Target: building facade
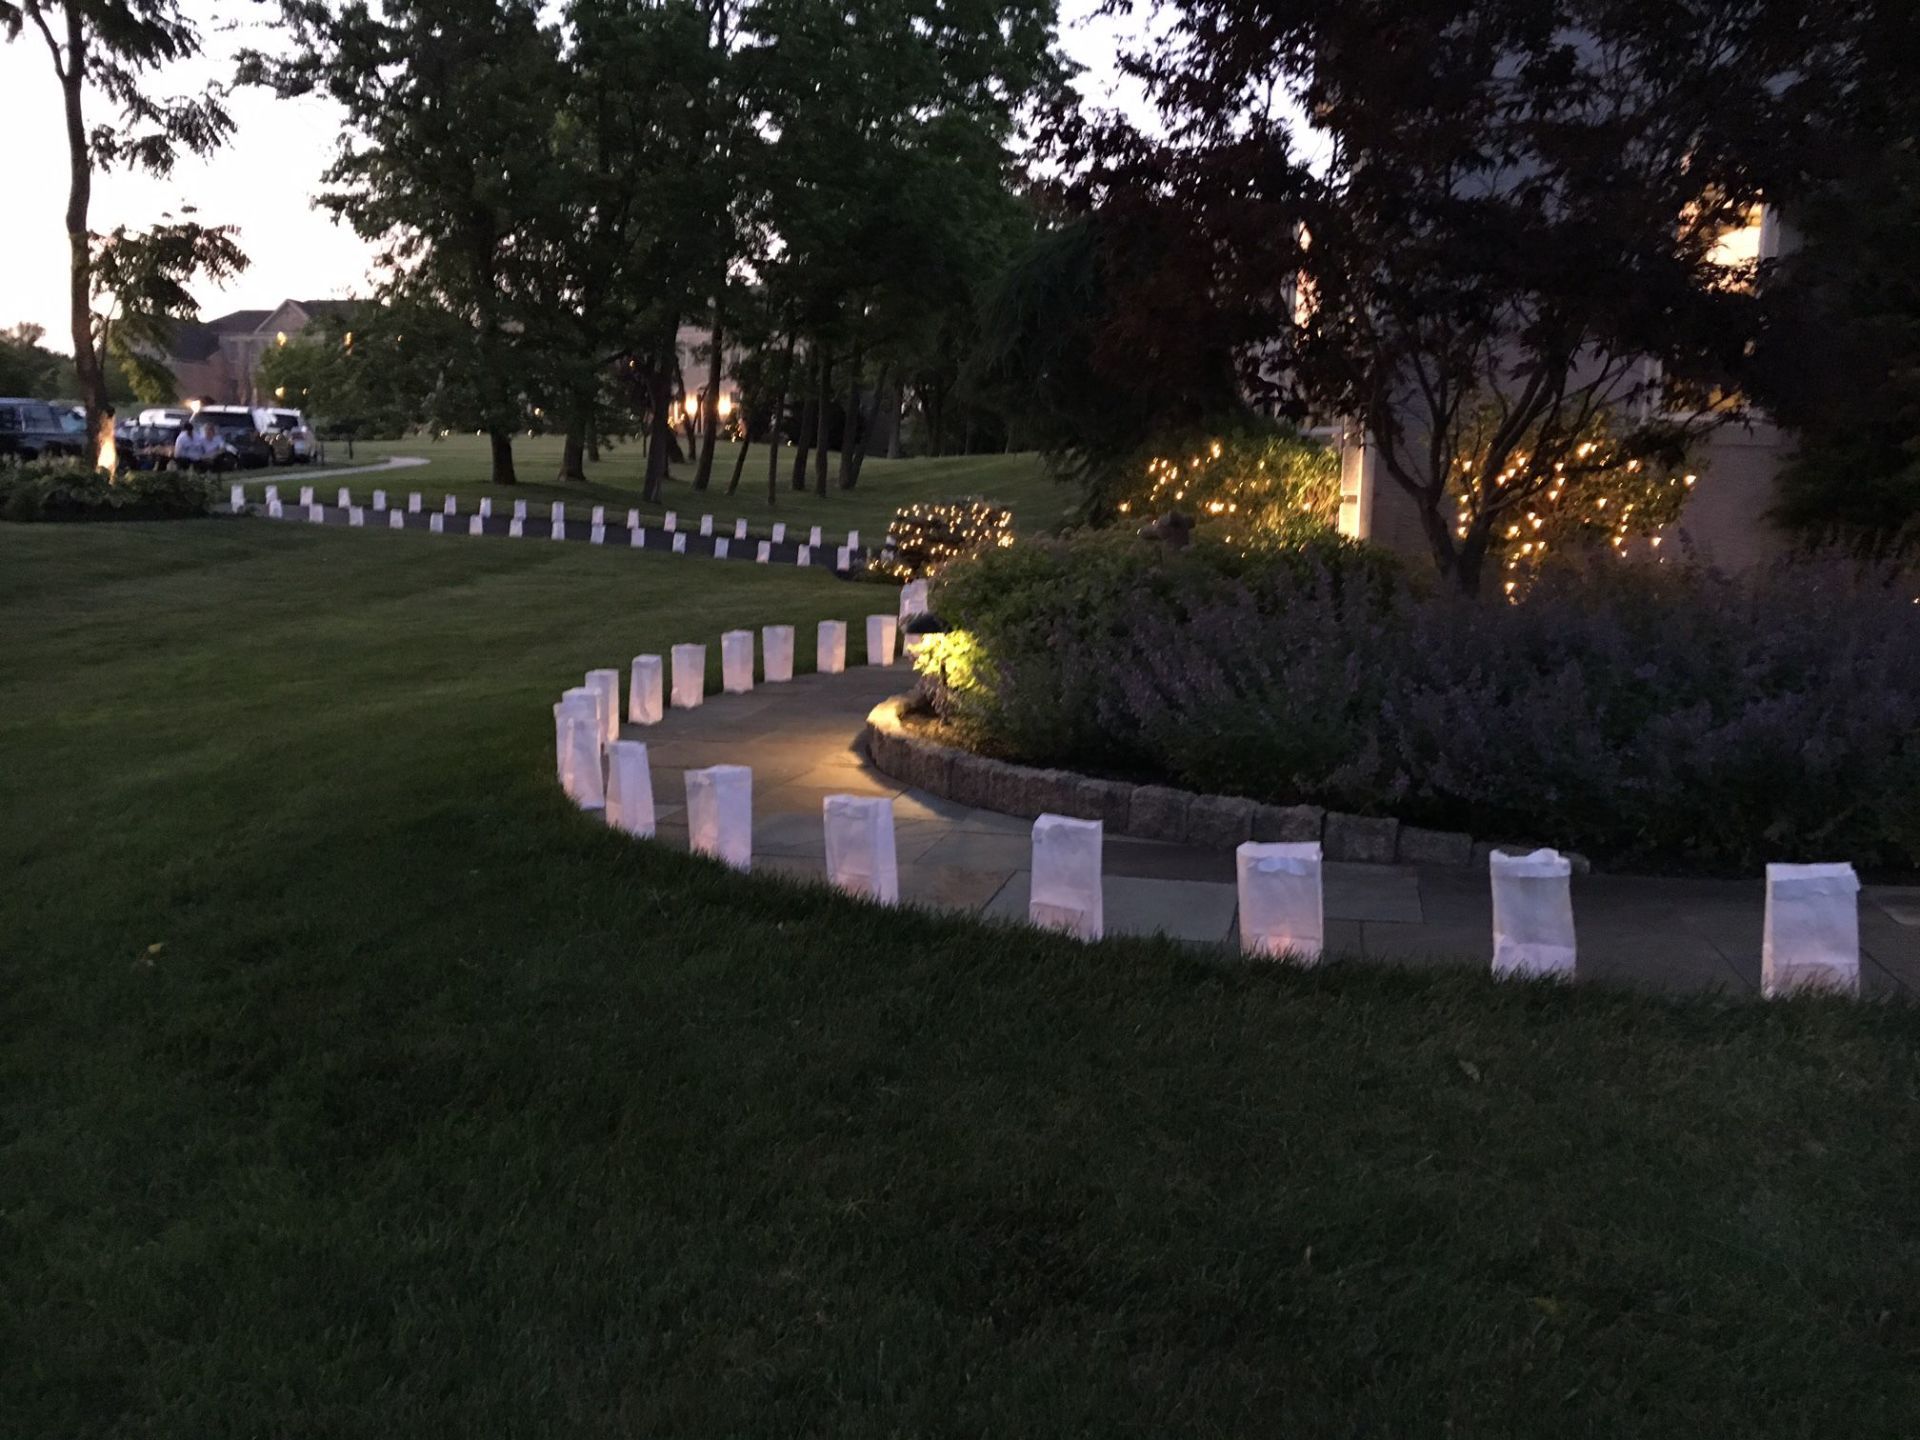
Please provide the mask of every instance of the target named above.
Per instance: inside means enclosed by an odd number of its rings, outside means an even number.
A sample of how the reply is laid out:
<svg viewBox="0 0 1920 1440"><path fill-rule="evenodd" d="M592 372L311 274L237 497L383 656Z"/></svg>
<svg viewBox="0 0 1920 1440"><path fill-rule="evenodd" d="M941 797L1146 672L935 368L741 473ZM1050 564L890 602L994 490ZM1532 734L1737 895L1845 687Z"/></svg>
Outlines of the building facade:
<svg viewBox="0 0 1920 1440"><path fill-rule="evenodd" d="M178 401L218 404L265 405L273 399L260 382L260 363L271 348L285 344L323 314L349 314L357 302L342 300L285 300L272 310L240 310L206 321L177 326L163 359L175 375Z"/></svg>

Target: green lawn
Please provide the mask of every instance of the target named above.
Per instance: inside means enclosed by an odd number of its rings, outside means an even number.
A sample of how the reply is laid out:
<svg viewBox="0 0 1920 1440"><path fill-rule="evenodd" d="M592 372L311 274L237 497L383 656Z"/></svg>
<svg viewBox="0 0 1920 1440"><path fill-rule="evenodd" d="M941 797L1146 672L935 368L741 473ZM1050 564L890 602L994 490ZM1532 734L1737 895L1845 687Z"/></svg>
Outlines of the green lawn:
<svg viewBox="0 0 1920 1440"><path fill-rule="evenodd" d="M25 1437L760 1436L1910 1436L1920 1409L1920 1014L1857 1004L1681 1002L1335 965L1312 974L1228 966L1145 941L1098 945L867 908L623 840L568 809L553 786L550 702L590 666L756 621L858 614L845 585L817 572L242 521L0 528L0 1433Z"/></svg>
<svg viewBox="0 0 1920 1440"><path fill-rule="evenodd" d="M779 519L793 526L823 525L832 536L853 528L877 545L896 508L906 504L978 495L1012 507L1021 530L1052 529L1074 502L1075 492L1046 475L1040 456L1030 453L900 460L868 459L856 490L844 492L836 488L837 454L830 456L829 493L823 498L786 488L792 448L784 449L777 505L767 505L766 448L755 445L737 495L725 494L736 448L731 442L718 447L713 485L705 494L692 489L693 465L673 466L664 506L643 506L638 499L645 465L638 442L610 449L600 463L588 465L588 484L556 482L561 443L557 436L522 437L514 443L519 484L513 487L491 486L488 444L484 438L464 433L438 440L425 438L357 444L354 463L362 464L396 455L424 457L429 467L381 478L353 477L344 482L368 493L376 483L399 495L418 488L432 502L452 491L466 500L484 495L543 503L556 499L601 503L654 515L671 508L688 517L711 512L724 523L742 515L758 530ZM266 479L300 484L301 471L284 470L244 476L256 486ZM328 442L329 468L346 463L344 444ZM315 470L312 484L331 484L324 470Z"/></svg>

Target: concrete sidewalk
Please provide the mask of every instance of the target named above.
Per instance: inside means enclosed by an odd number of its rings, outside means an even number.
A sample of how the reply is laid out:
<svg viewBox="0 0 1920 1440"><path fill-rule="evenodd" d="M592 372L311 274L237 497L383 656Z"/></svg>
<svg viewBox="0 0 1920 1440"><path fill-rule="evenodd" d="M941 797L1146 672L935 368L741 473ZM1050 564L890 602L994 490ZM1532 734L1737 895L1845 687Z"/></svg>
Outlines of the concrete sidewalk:
<svg viewBox="0 0 1920 1440"><path fill-rule="evenodd" d="M657 727L624 727L623 737L648 743L661 841L685 848L684 771L720 763L747 764L754 772L754 869L761 872L824 880L823 798L835 792L893 797L902 901L1022 922L1027 915L1031 821L958 805L908 788L873 770L855 746L868 710L912 684L902 663L889 668L855 667L842 676L805 676L744 695L711 695L695 710L671 710ZM1763 906L1763 878L1733 881L1590 875L1572 880L1580 977L1667 991L1758 993ZM1327 863L1324 870L1328 952L1404 964L1488 967L1491 959L1491 906L1488 876L1472 869ZM1110 836L1103 847L1107 933L1159 933L1205 945L1233 944L1238 930L1233 853ZM1870 996L1920 992L1920 887L1869 887L1860 902L1863 992ZM863 617L849 611L850 630Z"/></svg>

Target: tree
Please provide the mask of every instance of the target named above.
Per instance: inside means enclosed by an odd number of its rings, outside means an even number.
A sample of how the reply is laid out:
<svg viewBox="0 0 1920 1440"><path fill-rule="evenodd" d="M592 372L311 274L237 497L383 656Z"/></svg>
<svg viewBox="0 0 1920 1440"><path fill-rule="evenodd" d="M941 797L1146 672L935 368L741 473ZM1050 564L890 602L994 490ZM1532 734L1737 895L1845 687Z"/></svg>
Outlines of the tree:
<svg viewBox="0 0 1920 1440"><path fill-rule="evenodd" d="M102 259L100 238L91 229L92 182L95 171L122 165L165 176L181 153L210 154L233 129L218 85L187 98L156 95L150 85L156 71L199 55L201 27L189 19L178 0L0 0L0 28L12 42L30 26L44 42L62 93L69 176L65 221L69 244L69 312L76 373L87 414L89 446L97 448L102 418L109 406L108 365L96 327L94 304L105 286L95 272ZM193 222L181 222L155 246L166 255L193 254ZM207 232L209 252L234 268L245 263L226 232ZM137 274L155 259L137 260L126 254L130 241L117 230L123 273ZM89 102L103 98L117 123L89 123ZM121 295L123 316L133 319L140 294Z"/></svg>
<svg viewBox="0 0 1920 1440"><path fill-rule="evenodd" d="M46 331L40 325L22 322L0 333L0 394L43 399L55 397L62 387L66 366L62 357L44 348L40 343Z"/></svg>
<svg viewBox="0 0 1920 1440"><path fill-rule="evenodd" d="M285 0L283 11L295 48L285 59L251 53L243 62L242 77L288 95L322 91L343 109L345 126L319 202L379 247L380 298L403 321L408 354L432 375L434 418L490 435L493 484L516 483L511 436L524 425L536 351L523 340L546 322L540 287L541 248L532 238L538 222L563 203L553 158L555 113L562 91L558 36L530 0L395 0L376 11L355 3L334 11L322 0Z"/></svg>
<svg viewBox="0 0 1920 1440"><path fill-rule="evenodd" d="M1833 11L1748 0L1650 6L1631 0L1174 0L1166 45L1127 62L1160 107L1164 140L1109 122L1060 124L1061 153L1079 177L1072 199L1103 214L1112 244L1147 243L1179 262L1152 268L1122 299L1105 350L1155 366L1167 325L1188 314L1232 345L1247 393L1291 413L1352 420L1365 428L1385 474L1414 500L1438 572L1474 593L1516 520L1563 481L1601 413L1621 418L1612 454L1650 457L1724 419L1759 321L1754 268L1729 269L1715 251L1823 128L1832 92L1813 57L1840 39ZM1302 160L1283 98L1291 99L1332 145L1323 167Z"/></svg>

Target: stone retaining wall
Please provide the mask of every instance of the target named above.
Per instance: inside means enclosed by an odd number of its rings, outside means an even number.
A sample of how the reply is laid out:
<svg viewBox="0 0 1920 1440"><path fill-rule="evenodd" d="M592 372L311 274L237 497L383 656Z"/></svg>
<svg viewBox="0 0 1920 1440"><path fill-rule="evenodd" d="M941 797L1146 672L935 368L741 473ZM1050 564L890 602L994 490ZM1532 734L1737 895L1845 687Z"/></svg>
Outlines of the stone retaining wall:
<svg viewBox="0 0 1920 1440"><path fill-rule="evenodd" d="M906 785L969 806L1024 817L1050 813L1100 820L1108 833L1228 850L1246 841L1320 841L1327 860L1483 867L1491 850L1536 848L1477 841L1467 833L1430 830L1387 818L1349 815L1317 807L1262 804L1242 797L1199 794L1165 786L1088 778L1068 771L1027 766L988 758L911 734L901 720L913 697L905 694L882 702L869 713L863 735L870 761L877 769ZM1568 854L1578 873L1590 868L1584 857Z"/></svg>

